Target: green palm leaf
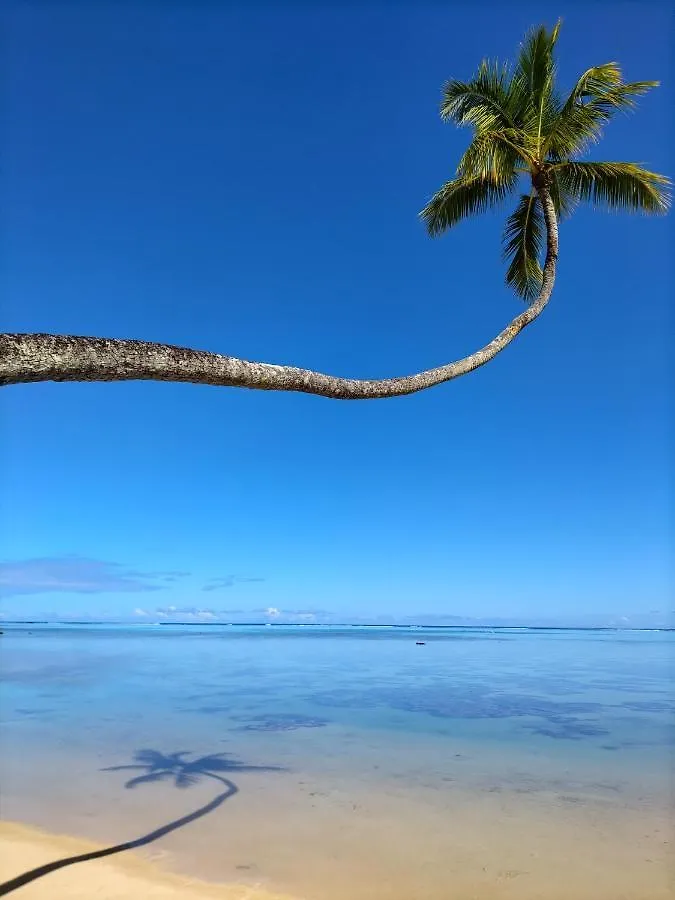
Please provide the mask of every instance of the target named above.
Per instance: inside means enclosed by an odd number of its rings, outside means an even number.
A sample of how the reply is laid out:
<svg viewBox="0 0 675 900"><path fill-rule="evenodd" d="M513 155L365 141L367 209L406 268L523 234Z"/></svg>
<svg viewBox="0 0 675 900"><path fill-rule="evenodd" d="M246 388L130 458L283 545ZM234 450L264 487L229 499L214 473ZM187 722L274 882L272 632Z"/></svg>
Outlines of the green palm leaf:
<svg viewBox="0 0 675 900"><path fill-rule="evenodd" d="M579 79L563 105L558 116L551 124L545 148L555 158L561 160L581 151L589 144L597 141L601 136L603 127L617 111L630 111L635 105L635 99L657 85L654 81L623 83L620 67L613 62L586 70Z"/></svg>
<svg viewBox="0 0 675 900"><path fill-rule="evenodd" d="M619 109L628 110L635 106L635 97L642 95L660 83L656 81L648 81L627 83L623 82L621 69L617 63L611 62L587 70L578 80L563 107L563 113L579 103L589 102L599 108L604 108L610 113Z"/></svg>
<svg viewBox="0 0 675 900"><path fill-rule="evenodd" d="M498 128L513 126L509 105L509 97L507 85L507 68L485 59L481 64L475 76L468 82L453 80L447 82L444 88L440 112L442 119L460 126L469 125L479 128Z"/></svg>
<svg viewBox="0 0 675 900"><path fill-rule="evenodd" d="M556 116L559 108L554 90L555 70L553 51L558 37L560 22L549 32L544 26L533 30L526 37L521 49L511 85L511 93L518 98L518 122L529 139L530 146L535 152L539 150L543 136L547 132L549 124Z"/></svg>
<svg viewBox="0 0 675 900"><path fill-rule="evenodd" d="M462 219L479 212L482 212L502 201L515 184L515 175L506 180L489 175L474 177L466 177L462 176L445 183L421 212L420 216L427 226L428 233L432 236L437 236L456 224Z"/></svg>
<svg viewBox="0 0 675 900"><path fill-rule="evenodd" d="M513 172L519 157L518 150L509 142L507 130L497 132L478 132L460 160L457 170L457 175L467 178L474 178L491 177L496 180L507 181L513 177Z"/></svg>
<svg viewBox="0 0 675 900"><path fill-rule="evenodd" d="M540 202L533 191L530 195L522 195L514 213L508 217L503 237L504 257L510 261L506 276L506 282L524 299L529 302L537 296L542 282L542 269L539 261L541 255L545 231L543 215Z"/></svg>
<svg viewBox="0 0 675 900"><path fill-rule="evenodd" d="M554 167L558 182L570 196L610 209L658 214L667 212L670 204L670 178L649 171L634 163L606 162L565 162Z"/></svg>
<svg viewBox="0 0 675 900"><path fill-rule="evenodd" d="M551 172L551 182L549 188L557 216L559 220L565 219L573 213L579 202L579 198L569 191L569 187L564 178L560 176L555 172Z"/></svg>
<svg viewBox="0 0 675 900"><path fill-rule="evenodd" d="M514 76L531 99L536 102L550 88L554 72L553 52L559 33L561 23L560 19L550 32L543 26L531 30L526 36L521 48Z"/></svg>

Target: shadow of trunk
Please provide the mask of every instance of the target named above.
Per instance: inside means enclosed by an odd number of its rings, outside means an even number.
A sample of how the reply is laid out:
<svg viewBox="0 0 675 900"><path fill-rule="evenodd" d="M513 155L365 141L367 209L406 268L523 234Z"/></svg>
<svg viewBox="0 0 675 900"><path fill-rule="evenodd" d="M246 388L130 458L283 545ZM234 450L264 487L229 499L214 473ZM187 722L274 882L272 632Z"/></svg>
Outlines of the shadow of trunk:
<svg viewBox="0 0 675 900"><path fill-rule="evenodd" d="M145 846L178 829L183 827L213 811L238 792L238 787L227 779L217 778L225 784L227 789L205 805L190 813L136 839L98 850L66 858L42 865L0 884L0 896L3 896L33 881L59 869L78 863L97 859Z"/></svg>

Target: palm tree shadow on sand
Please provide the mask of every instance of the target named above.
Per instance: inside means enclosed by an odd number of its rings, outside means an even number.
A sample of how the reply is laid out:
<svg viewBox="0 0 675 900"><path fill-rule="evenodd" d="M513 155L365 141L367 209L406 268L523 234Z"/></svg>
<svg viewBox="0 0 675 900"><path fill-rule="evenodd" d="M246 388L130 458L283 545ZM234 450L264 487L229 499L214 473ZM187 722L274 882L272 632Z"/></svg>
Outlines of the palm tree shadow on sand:
<svg viewBox="0 0 675 900"><path fill-rule="evenodd" d="M78 863L97 859L145 846L182 827L212 812L239 792L239 787L223 773L284 771L280 766L249 766L223 752L188 760L190 754L186 751L164 754L154 750L144 749L135 753L133 764L108 767L101 770L110 772L135 770L142 773L125 782L125 788L134 789L145 784L170 780L178 789L187 789L207 777L217 782L225 788L207 804L138 838L106 848L58 860L42 865L0 884L0 897L5 895L33 881L59 869Z"/></svg>

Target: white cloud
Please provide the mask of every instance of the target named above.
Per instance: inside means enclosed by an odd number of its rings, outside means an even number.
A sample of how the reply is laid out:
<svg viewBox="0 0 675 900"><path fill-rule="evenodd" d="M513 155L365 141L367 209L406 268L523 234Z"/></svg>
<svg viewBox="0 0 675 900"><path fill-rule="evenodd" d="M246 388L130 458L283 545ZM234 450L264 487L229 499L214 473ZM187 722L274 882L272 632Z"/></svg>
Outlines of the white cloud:
<svg viewBox="0 0 675 900"><path fill-rule="evenodd" d="M128 569L120 564L76 556L49 557L0 562L0 592L6 597L50 593L82 593L86 594L157 591L163 589L164 572L141 572Z"/></svg>

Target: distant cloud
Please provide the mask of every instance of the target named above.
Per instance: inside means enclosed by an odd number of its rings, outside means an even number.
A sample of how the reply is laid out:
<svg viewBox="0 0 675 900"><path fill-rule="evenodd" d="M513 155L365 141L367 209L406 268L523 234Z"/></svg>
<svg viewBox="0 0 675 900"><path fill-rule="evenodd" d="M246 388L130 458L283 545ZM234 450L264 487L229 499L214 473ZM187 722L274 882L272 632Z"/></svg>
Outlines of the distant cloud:
<svg viewBox="0 0 675 900"><path fill-rule="evenodd" d="M222 589L229 588L233 586L235 582L233 575L221 578L212 580L206 583L202 588L202 590L207 592Z"/></svg>
<svg viewBox="0 0 675 900"><path fill-rule="evenodd" d="M143 592L162 590L165 582L184 577L189 573L177 572L142 572L128 569L120 564L77 556L36 558L11 562L0 562L0 594L6 597L50 593L82 593L86 594Z"/></svg>
<svg viewBox="0 0 675 900"><path fill-rule="evenodd" d="M179 619L185 621L213 621L219 617L218 612L214 610L195 607L184 607L169 606L157 609L152 613L141 610L136 612L136 614L153 615L161 619Z"/></svg>
<svg viewBox="0 0 675 900"><path fill-rule="evenodd" d="M203 587L202 590L208 592L221 589L232 588L235 584L256 583L264 582L266 580L261 577L247 577L232 575L226 576L209 580Z"/></svg>
<svg viewBox="0 0 675 900"><path fill-rule="evenodd" d="M161 577L163 581L170 582L174 582L178 580L189 576L192 573L181 571L170 571L166 572L160 572L156 573L158 577Z"/></svg>
<svg viewBox="0 0 675 900"><path fill-rule="evenodd" d="M262 623L273 621L278 624L298 623L311 624L319 624L330 614L317 610L283 610L272 606L261 609L219 609L194 606L183 606L169 605L152 609L138 607L132 612L135 619L175 622L252 623Z"/></svg>
<svg viewBox="0 0 675 900"><path fill-rule="evenodd" d="M254 616L262 616L268 619L272 619L280 623L290 623L294 622L303 623L320 623L330 621L331 614L323 610L315 609L294 609L288 610L270 606L266 608L251 611Z"/></svg>

